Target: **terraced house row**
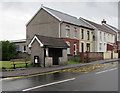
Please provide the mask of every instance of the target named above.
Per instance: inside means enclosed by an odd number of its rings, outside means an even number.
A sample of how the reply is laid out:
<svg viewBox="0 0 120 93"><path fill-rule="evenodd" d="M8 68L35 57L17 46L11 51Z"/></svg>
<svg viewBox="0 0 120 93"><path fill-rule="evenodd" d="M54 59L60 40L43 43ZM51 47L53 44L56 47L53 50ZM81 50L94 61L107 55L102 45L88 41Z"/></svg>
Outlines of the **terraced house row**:
<svg viewBox="0 0 120 93"><path fill-rule="evenodd" d="M113 51L118 52L119 50L119 42L118 38L119 36L118 34L119 30L114 27L107 24L105 20L102 21L100 25L96 23L80 17L79 19L75 17L59 11L43 6L41 6L41 7L39 10L26 25L26 40L24 41L24 45L21 46L20 43L21 41L20 42L16 42L16 44L19 43L17 48L20 52L21 51L21 47L29 54L32 55L31 58L34 62L35 60L35 58L41 60L41 62L44 62L40 65L43 66L53 64L59 64L55 62L57 61L61 61L61 63L67 60L67 56L65 54L77 55L78 54L81 52L102 52Z"/></svg>

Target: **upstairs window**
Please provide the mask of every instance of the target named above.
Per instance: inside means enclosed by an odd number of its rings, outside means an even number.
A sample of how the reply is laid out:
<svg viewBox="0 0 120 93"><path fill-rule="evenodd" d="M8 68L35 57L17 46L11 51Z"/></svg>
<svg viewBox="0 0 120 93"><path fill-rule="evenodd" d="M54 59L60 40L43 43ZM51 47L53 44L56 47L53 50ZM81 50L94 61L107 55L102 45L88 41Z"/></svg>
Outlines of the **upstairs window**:
<svg viewBox="0 0 120 93"><path fill-rule="evenodd" d="M74 32L75 36L73 37L77 38L77 29L78 28L74 27Z"/></svg>
<svg viewBox="0 0 120 93"><path fill-rule="evenodd" d="M81 29L81 39L84 39L84 29Z"/></svg>
<svg viewBox="0 0 120 93"><path fill-rule="evenodd" d="M66 37L70 37L70 26L68 25L66 25Z"/></svg>
<svg viewBox="0 0 120 93"><path fill-rule="evenodd" d="M100 39L102 42L102 33L100 31Z"/></svg>
<svg viewBox="0 0 120 93"><path fill-rule="evenodd" d="M108 36L108 41L110 38L109 37L109 33Z"/></svg>
<svg viewBox="0 0 120 93"><path fill-rule="evenodd" d="M91 39L90 38L90 35L88 30L87 32L87 40Z"/></svg>
<svg viewBox="0 0 120 93"><path fill-rule="evenodd" d="M106 38L105 37L106 37L104 32L104 42L105 40L106 42Z"/></svg>

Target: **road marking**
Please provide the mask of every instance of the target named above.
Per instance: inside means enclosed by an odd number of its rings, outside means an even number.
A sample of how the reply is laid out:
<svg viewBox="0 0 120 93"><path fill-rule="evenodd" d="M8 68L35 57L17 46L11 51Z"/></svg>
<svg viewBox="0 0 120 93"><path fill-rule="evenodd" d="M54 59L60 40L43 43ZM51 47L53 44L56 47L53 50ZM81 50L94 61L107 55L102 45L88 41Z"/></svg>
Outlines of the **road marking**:
<svg viewBox="0 0 120 93"><path fill-rule="evenodd" d="M7 80L14 79L12 78L3 78L5 79L0 79L0 81Z"/></svg>
<svg viewBox="0 0 120 93"><path fill-rule="evenodd" d="M68 79L64 80L51 83L50 83L43 85L37 86L35 87L22 90L22 91L26 91L33 90L34 89L43 87L52 85L61 83L66 82L73 80L75 80L75 78L70 78L72 79Z"/></svg>
<svg viewBox="0 0 120 93"><path fill-rule="evenodd" d="M114 68L112 69L106 70L99 72L95 73L97 74L100 74L106 72L118 69L119 68Z"/></svg>

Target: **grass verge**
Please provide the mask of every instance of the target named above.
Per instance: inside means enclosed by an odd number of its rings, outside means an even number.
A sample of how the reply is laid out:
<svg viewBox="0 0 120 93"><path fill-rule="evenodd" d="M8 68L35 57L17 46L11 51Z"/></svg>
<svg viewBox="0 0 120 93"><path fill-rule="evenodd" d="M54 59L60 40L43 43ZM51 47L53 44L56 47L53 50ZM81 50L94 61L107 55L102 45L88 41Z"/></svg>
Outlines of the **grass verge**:
<svg viewBox="0 0 120 93"><path fill-rule="evenodd" d="M80 62L78 61L67 61L67 64L80 64Z"/></svg>
<svg viewBox="0 0 120 93"><path fill-rule="evenodd" d="M8 61L0 61L0 69L13 69L13 65L12 62ZM25 67L26 64L18 64L17 63L16 68L20 68ZM31 62L32 61L26 61L30 64L26 65L29 67L32 67ZM16 62L19 63L24 63L22 62Z"/></svg>

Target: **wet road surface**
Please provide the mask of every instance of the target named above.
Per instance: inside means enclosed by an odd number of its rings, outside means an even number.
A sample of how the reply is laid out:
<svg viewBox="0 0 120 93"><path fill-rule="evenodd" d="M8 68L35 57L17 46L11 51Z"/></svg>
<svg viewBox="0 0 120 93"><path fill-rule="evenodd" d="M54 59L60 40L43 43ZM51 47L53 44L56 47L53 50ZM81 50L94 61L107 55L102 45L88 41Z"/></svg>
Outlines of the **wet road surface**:
<svg viewBox="0 0 120 93"><path fill-rule="evenodd" d="M2 80L2 91L117 91L118 89L118 68L117 70L118 65L117 62L113 62L115 63L109 63L99 66L95 66L99 68L91 67L91 66L84 69L85 68L76 68L71 70L71 69L63 71L58 72L56 73L43 75L31 77L29 77L14 79ZM89 68L94 68L94 70L90 70Z"/></svg>

